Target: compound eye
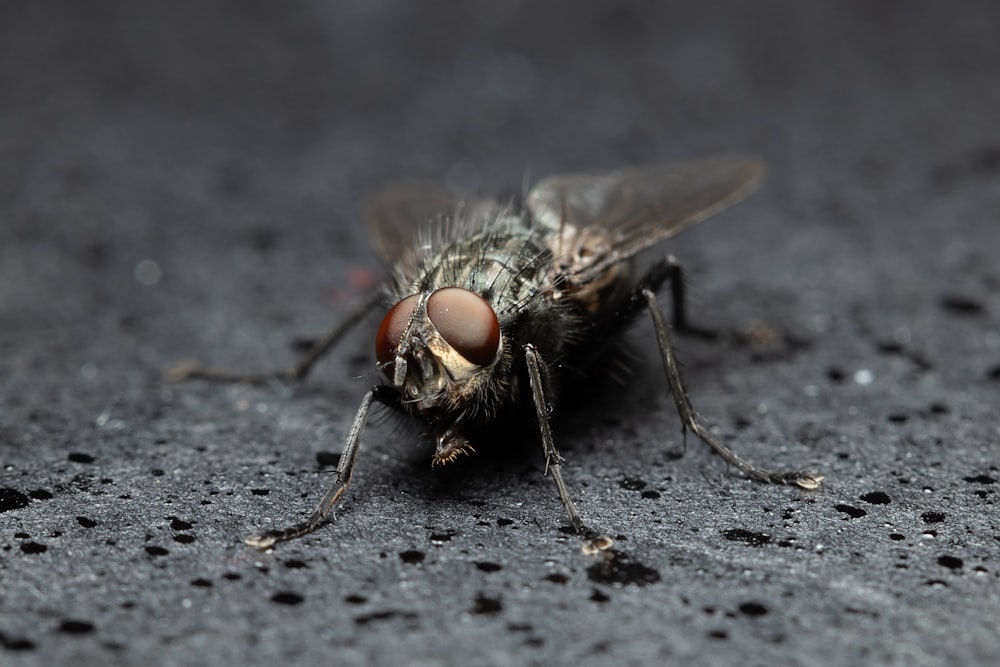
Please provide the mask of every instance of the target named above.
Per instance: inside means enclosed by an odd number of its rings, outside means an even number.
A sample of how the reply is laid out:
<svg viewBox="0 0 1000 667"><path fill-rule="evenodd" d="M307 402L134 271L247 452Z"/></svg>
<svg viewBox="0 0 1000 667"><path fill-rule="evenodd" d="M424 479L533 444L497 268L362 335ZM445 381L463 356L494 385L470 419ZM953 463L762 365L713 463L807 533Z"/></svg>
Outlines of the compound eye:
<svg viewBox="0 0 1000 667"><path fill-rule="evenodd" d="M411 295L396 303L388 312L380 325L375 338L375 350L377 361L384 367L393 362L402 337L419 303L419 295Z"/></svg>
<svg viewBox="0 0 1000 667"><path fill-rule="evenodd" d="M428 318L446 342L468 361L479 366L487 366L493 363L499 350L501 334L498 319L495 312L487 301L470 290L457 287L447 287L436 291L428 298L427 307Z"/></svg>

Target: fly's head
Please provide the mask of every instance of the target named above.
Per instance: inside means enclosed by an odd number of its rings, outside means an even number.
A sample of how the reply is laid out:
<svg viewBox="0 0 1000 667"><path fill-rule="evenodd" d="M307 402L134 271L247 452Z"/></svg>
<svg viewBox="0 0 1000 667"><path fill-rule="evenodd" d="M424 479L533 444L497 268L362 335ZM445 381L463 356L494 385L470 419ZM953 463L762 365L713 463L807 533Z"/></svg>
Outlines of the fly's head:
<svg viewBox="0 0 1000 667"><path fill-rule="evenodd" d="M403 404L409 409L425 415L437 426L438 440L434 463L447 463L471 448L455 427L457 423L481 410L489 411L490 397L496 395L496 370L504 355L503 337L497 316L489 302L475 292L459 287L445 287L429 293L420 293L403 298L388 311L377 332L375 342L376 357L385 376L400 393Z"/></svg>

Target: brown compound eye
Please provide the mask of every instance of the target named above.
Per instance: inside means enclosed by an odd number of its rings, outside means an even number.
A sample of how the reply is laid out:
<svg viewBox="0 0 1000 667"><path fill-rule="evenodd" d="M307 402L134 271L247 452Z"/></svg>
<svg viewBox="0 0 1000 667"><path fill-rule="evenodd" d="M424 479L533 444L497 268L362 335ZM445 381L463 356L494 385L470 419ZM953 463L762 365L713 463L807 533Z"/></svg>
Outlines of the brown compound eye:
<svg viewBox="0 0 1000 667"><path fill-rule="evenodd" d="M494 362L499 348L501 335L499 322L495 312L487 301L470 290L457 287L446 287L438 290L431 294L427 302L427 313L429 319L446 342L468 361L480 366L487 366Z"/></svg>
<svg viewBox="0 0 1000 667"><path fill-rule="evenodd" d="M396 303L388 312L380 325L375 338L375 350L377 361L384 366L393 362L403 334L413 315L419 303L420 295L411 295Z"/></svg>

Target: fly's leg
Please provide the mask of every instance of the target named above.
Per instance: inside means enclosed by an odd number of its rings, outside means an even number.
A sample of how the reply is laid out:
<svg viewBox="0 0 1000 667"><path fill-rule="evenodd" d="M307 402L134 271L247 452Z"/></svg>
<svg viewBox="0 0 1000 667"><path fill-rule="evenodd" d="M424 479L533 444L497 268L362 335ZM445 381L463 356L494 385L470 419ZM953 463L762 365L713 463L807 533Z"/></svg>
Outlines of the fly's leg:
<svg viewBox="0 0 1000 667"><path fill-rule="evenodd" d="M608 549L612 544L611 538L597 533L585 525L571 497L567 486L563 478L561 466L563 459L556 448L551 431L548 414L548 404L545 397L544 365L535 346L529 344L524 346L525 358L529 374L530 385L540 431L545 458L546 472L551 474L561 500L569 516L570 523L574 531L584 540L583 549L585 553L592 554Z"/></svg>
<svg viewBox="0 0 1000 667"><path fill-rule="evenodd" d="M638 296L649 311L653 321L665 371L678 412L685 428L690 430L722 457L725 461L753 479L765 482L787 484L794 484L805 489L816 489L820 484L824 476L812 472L802 471L772 472L754 465L742 459L709 432L699 421L692 407L684 385L663 313L655 293L645 280L638 290Z"/></svg>
<svg viewBox="0 0 1000 667"><path fill-rule="evenodd" d="M262 372L249 372L208 367L204 366L197 362L182 362L168 369L166 375L170 381L180 381L192 379L201 379L218 382L263 384L274 380L285 381L297 381L303 379L317 362L352 328L368 315L381 300L381 295L376 292L347 313L342 320L326 333L313 341L299 360L289 368Z"/></svg>
<svg viewBox="0 0 1000 667"><path fill-rule="evenodd" d="M247 546L265 550L278 542L289 540L311 533L323 524L350 483L359 450L361 435L364 428L372 401L389 402L382 394L386 391L386 387L376 386L366 394L355 416L336 470L334 474L334 483L326 492L312 513L302 522L283 529L273 530L250 536L244 541Z"/></svg>

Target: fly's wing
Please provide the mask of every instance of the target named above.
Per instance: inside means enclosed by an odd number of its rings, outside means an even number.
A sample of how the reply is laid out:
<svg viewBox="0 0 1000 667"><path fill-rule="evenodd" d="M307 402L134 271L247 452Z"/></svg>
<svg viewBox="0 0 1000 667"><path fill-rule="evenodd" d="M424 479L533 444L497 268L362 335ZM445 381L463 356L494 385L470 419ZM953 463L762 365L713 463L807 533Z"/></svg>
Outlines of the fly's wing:
<svg viewBox="0 0 1000 667"><path fill-rule="evenodd" d="M535 221L557 232L565 239L569 233L581 239L601 237L608 247L590 262L576 263L577 273L597 274L616 262L634 255L675 235L690 226L732 205L756 189L766 170L762 161L753 157L734 155L720 155L669 165L627 168L605 173L555 175L541 180L529 193L526 204Z"/></svg>
<svg viewBox="0 0 1000 667"><path fill-rule="evenodd" d="M447 236L457 221L484 218L498 210L499 205L491 200L450 188L440 183L411 180L388 185L370 198L365 207L365 220L373 248L387 267L411 264L423 247L438 240L429 235L436 234Z"/></svg>

